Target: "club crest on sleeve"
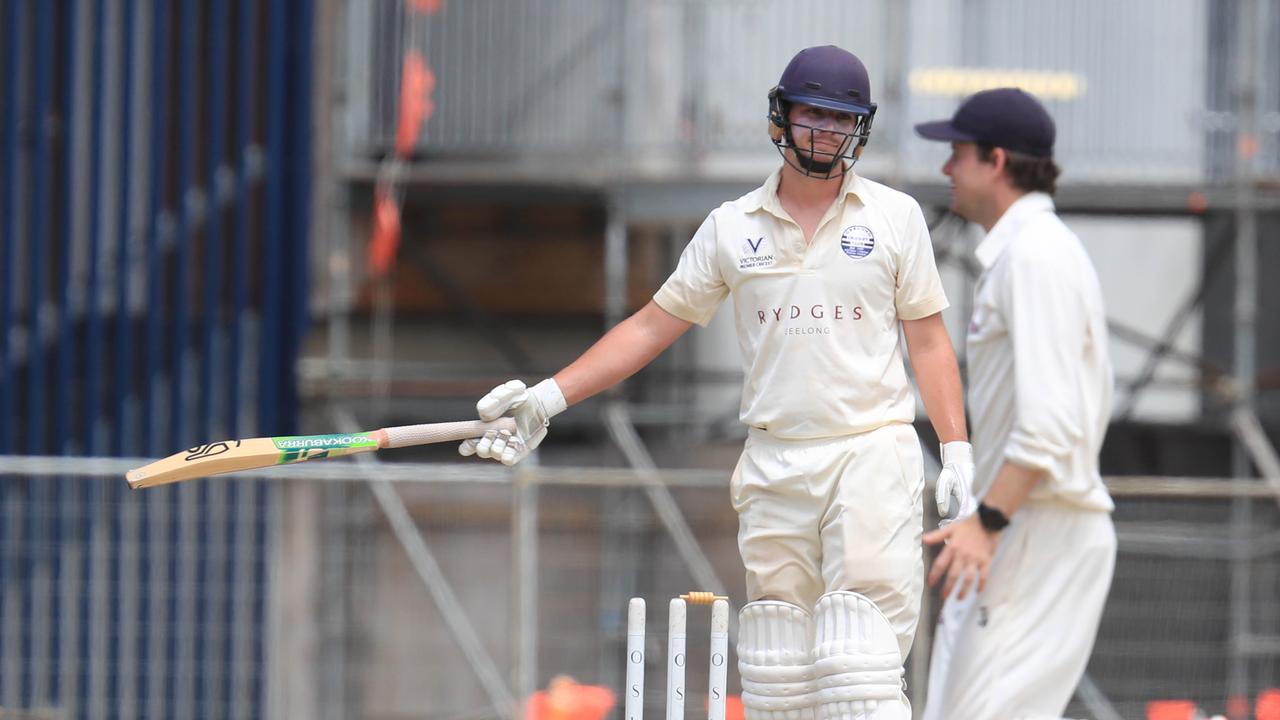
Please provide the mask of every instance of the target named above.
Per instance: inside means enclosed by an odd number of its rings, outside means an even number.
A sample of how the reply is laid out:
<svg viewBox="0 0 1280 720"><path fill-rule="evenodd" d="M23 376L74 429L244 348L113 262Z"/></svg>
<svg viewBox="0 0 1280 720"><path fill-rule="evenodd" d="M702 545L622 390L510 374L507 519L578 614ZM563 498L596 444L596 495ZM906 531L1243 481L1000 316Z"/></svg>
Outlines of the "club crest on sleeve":
<svg viewBox="0 0 1280 720"><path fill-rule="evenodd" d="M774 266L775 258L770 243L765 235L760 237L747 237L743 240L740 251L739 269L744 270Z"/></svg>
<svg viewBox="0 0 1280 720"><path fill-rule="evenodd" d="M842 234L840 244L842 251L849 257L856 260L862 259L871 254L875 247L875 236L869 227L861 225L854 225L845 228Z"/></svg>

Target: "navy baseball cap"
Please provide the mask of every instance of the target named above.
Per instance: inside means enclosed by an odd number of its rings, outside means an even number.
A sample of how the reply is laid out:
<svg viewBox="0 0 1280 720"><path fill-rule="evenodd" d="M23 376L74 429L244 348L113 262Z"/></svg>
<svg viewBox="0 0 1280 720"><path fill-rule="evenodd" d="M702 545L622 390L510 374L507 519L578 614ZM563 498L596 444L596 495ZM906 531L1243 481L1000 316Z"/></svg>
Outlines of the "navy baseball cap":
<svg viewBox="0 0 1280 720"><path fill-rule="evenodd" d="M915 126L916 133L925 139L949 142L973 142L986 144L1037 157L1052 157L1056 131L1054 122L1042 104L1032 95L1018 88L999 88L975 93L962 103L951 119L922 123Z"/></svg>

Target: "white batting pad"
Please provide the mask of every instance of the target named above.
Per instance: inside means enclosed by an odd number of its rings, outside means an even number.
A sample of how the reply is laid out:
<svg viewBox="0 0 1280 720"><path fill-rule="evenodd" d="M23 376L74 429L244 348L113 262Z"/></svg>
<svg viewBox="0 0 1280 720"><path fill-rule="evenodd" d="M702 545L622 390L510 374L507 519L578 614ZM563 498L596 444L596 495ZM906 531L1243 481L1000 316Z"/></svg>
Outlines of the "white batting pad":
<svg viewBox="0 0 1280 720"><path fill-rule="evenodd" d="M816 690L812 660L812 619L809 613L794 605L779 601L758 601L747 604L739 613L738 657L742 686L742 700L747 720L813 720L813 696Z"/></svg>
<svg viewBox="0 0 1280 720"><path fill-rule="evenodd" d="M911 720L910 705L902 691L903 663L899 652L897 636L889 622L873 602L858 593L843 591L828 593L820 598L815 608L815 627L814 664L818 688L815 700L816 720Z"/></svg>

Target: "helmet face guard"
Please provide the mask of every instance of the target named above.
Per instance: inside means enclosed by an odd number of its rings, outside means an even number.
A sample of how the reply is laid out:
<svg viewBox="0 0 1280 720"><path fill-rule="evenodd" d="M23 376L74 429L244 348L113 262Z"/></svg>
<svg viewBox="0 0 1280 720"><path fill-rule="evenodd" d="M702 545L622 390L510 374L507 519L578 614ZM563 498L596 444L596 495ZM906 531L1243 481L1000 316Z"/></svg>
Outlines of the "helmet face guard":
<svg viewBox="0 0 1280 720"><path fill-rule="evenodd" d="M804 175L826 179L840 176L857 161L868 141L877 106L871 99L869 78L865 67L856 56L835 46L820 46L806 49L797 54L787 66L778 85L769 91L769 135L785 162ZM809 126L791 122L789 112L795 104L809 105L852 115L857 119L851 132ZM840 141L836 151L816 150L814 143L817 133L836 136ZM795 132L809 132L807 149L801 149L795 142Z"/></svg>
<svg viewBox="0 0 1280 720"><path fill-rule="evenodd" d="M846 107L837 109L841 112L848 112L854 115L855 123L851 133L830 128L810 126L788 120L792 102L782 99L776 88L770 94L769 128L771 140L785 161L795 169L807 176L827 179L843 175L844 171L856 163L869 139L876 108L875 104L861 108ZM834 136L839 139L838 149L832 151L824 151L817 148L815 141L818 133ZM796 133L808 133L807 143L798 146L795 140ZM795 103L827 107L799 99Z"/></svg>

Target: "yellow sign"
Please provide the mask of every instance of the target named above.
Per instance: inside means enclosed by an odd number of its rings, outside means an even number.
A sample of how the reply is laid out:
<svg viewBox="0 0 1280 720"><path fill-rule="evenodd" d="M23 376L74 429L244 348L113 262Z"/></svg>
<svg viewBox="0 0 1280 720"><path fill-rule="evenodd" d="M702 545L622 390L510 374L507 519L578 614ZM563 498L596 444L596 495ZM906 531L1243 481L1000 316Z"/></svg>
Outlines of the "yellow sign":
<svg viewBox="0 0 1280 720"><path fill-rule="evenodd" d="M1073 100L1082 96L1086 89L1086 80L1077 73L985 68L922 68L910 72L909 87L913 93L925 95L958 96L963 97L980 91L1002 87L1018 87L1044 100Z"/></svg>

